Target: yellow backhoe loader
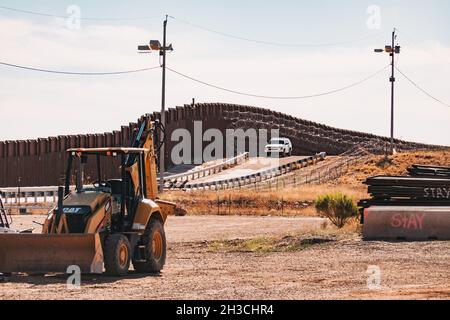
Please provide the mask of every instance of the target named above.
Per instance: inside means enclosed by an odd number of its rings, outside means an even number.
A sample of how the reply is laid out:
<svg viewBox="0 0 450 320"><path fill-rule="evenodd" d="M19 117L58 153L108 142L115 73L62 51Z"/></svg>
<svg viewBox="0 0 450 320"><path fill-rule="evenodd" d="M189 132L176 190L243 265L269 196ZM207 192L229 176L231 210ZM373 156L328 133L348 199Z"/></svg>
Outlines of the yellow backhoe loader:
<svg viewBox="0 0 450 320"><path fill-rule="evenodd" d="M138 273L157 273L164 267L166 256L166 240L164 226L167 216L185 214L184 210L171 203L157 199L156 159L154 141L157 130L153 122L144 121L140 126L130 148L69 149L65 185L59 188L58 204L49 214L44 223L40 234L0 234L0 273L22 272L29 273L66 272L69 266L78 266L83 273L106 273L112 276L123 276L127 274L131 263ZM120 160L120 179L107 179L102 174L102 165L111 165L113 157ZM92 159L97 169L96 182L85 184L83 170L85 166ZM76 176L76 188L72 192L70 187L73 176Z"/></svg>

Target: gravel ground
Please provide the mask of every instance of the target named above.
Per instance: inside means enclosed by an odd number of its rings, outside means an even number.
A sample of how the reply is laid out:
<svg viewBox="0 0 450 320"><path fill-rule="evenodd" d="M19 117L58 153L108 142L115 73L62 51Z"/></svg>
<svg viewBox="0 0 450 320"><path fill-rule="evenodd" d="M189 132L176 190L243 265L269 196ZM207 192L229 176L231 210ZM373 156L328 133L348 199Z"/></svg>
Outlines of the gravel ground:
<svg viewBox="0 0 450 320"><path fill-rule="evenodd" d="M66 275L33 276L15 275L7 283L0 283L0 299L450 299L450 242L422 242L410 243L364 242L356 235L332 242L310 246L300 251L292 252L259 253L245 252L223 252L211 251L207 241L218 239L246 238L261 235L281 235L289 233L299 233L319 228L322 220L315 218L235 217L206 216L202 217L168 217L167 230L169 246L166 266L160 276L143 276L131 273L129 277L119 279L96 275L83 275L81 289L69 291L66 287ZM371 265L379 266L381 273L381 283L379 288L369 290L367 284L369 276L367 269ZM43 217L16 217L16 227L28 227L32 220L39 220Z"/></svg>

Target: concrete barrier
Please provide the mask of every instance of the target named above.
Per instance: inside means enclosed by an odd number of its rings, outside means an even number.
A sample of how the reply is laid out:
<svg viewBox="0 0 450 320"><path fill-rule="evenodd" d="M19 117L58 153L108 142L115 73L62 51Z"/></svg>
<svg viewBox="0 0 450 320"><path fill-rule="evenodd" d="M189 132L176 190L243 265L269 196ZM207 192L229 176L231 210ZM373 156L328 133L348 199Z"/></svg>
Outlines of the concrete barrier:
<svg viewBox="0 0 450 320"><path fill-rule="evenodd" d="M450 207L432 207L410 206L374 206L364 209L364 215L363 236L364 240L374 240L393 241L397 240L414 241L439 240L450 240Z"/></svg>

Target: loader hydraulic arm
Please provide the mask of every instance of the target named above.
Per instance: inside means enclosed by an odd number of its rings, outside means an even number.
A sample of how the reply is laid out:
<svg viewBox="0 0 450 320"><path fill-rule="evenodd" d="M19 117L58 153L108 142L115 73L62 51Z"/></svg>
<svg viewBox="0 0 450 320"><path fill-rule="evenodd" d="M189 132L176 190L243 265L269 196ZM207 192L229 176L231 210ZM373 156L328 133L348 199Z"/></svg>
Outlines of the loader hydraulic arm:
<svg viewBox="0 0 450 320"><path fill-rule="evenodd" d="M131 144L132 148L144 148L150 150L144 154L142 159L138 159L139 155L128 155L126 162L126 170L130 173L129 176L131 179L135 194L138 194L138 188L143 188L142 193L144 197L153 200L157 198L158 192L157 184L156 157L154 142L154 137L158 128L151 121L146 119L141 123L135 136ZM142 161L143 172L143 181L139 182L139 167L137 163L138 161Z"/></svg>

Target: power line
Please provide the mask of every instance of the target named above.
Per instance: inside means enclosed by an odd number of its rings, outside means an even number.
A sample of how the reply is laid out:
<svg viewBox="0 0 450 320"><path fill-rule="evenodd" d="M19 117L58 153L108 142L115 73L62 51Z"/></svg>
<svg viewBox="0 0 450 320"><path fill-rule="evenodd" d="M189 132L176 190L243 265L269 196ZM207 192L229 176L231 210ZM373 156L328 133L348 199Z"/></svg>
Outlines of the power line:
<svg viewBox="0 0 450 320"><path fill-rule="evenodd" d="M259 98L279 100L297 100L318 97L332 94L349 89L365 82L381 73L389 67L389 64L380 70L373 74L361 80L354 83L338 89L332 90L310 95L298 96L268 96L242 92L218 86L192 77L177 71L168 67L166 67L168 70L180 76L195 82L223 91L229 92L234 94L252 97Z"/></svg>
<svg viewBox="0 0 450 320"><path fill-rule="evenodd" d="M119 71L107 72L75 72L69 71L51 70L25 66L13 64L8 63L0 61L0 65L22 69L33 71L48 73L57 74L75 75L94 76L98 76L115 75L135 73L147 71L160 68L160 66L130 70Z"/></svg>
<svg viewBox="0 0 450 320"><path fill-rule="evenodd" d="M317 47L336 46L354 43L363 41L369 39L373 37L373 34L362 38L338 42L323 43L311 44L296 44L266 41L248 38L227 33L218 31L192 23L188 21L170 16L169 17L175 20L199 29L209 32L243 41L245 41L274 46L293 47ZM41 12L26 10L3 6L0 6L0 9L21 13L33 15L66 19L72 17L65 15L59 15ZM111 18L89 17L80 17L79 20L104 21L127 21L148 20L160 18L159 16L152 16L148 17Z"/></svg>
<svg viewBox="0 0 450 320"><path fill-rule="evenodd" d="M448 104L440 100L433 96L425 90L422 88L415 82L411 79L404 73L396 67L395 67L398 72L407 80L414 86L419 90L432 99L441 104L447 107L450 107L450 104Z"/></svg>
<svg viewBox="0 0 450 320"><path fill-rule="evenodd" d="M33 15L49 17L66 19L72 17L65 15L58 15L40 12L25 10L14 8L4 6L0 6L0 9L21 13ZM159 16L154 16L150 17L141 17L119 18L108 18L86 17L81 17L78 19L82 20L103 21L127 21L144 20L148 20L160 18Z"/></svg>
<svg viewBox="0 0 450 320"><path fill-rule="evenodd" d="M211 29L182 19L171 16L168 16L175 20L195 28L212 33L238 40L256 43L266 45L286 47L319 47L336 46L354 43L363 41L374 37L374 35L369 35L365 37L357 39L350 40L338 42L322 43L310 44L290 43L274 42L249 38L241 36L231 34Z"/></svg>
<svg viewBox="0 0 450 320"><path fill-rule="evenodd" d="M408 33L404 32L403 30L397 29L397 31L398 31L410 41L409 43L416 46L416 47L421 49L425 51L431 52L430 48L423 45L425 44L429 41L425 40L418 40L412 36ZM408 42L406 47L410 47L412 46L408 46Z"/></svg>

